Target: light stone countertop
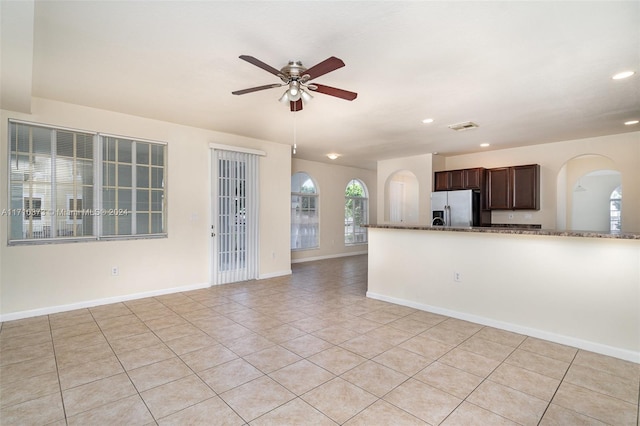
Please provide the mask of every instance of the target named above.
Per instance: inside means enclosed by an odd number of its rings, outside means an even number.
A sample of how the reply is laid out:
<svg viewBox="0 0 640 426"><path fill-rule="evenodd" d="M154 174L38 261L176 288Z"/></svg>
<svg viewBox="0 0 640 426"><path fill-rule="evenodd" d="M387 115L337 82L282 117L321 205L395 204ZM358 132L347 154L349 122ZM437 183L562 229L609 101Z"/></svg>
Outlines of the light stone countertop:
<svg viewBox="0 0 640 426"><path fill-rule="evenodd" d="M414 225L376 224L370 224L364 226L374 229L383 229L414 230L444 232L464 232L481 233L504 234L527 235L555 236L568 237L604 238L613 239L625 239L640 240L640 233L607 232L585 231L565 231L530 228L500 227L450 227L436 226Z"/></svg>

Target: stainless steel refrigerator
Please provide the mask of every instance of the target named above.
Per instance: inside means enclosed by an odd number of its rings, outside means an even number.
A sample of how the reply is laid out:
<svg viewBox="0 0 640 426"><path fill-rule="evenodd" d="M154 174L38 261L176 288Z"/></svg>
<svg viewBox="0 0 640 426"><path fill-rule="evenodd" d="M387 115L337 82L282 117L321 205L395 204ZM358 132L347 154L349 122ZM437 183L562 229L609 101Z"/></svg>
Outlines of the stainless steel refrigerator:
<svg viewBox="0 0 640 426"><path fill-rule="evenodd" d="M479 192L471 190L461 190L457 191L440 191L431 193L431 202L432 220L431 225L436 226L463 227L480 226L480 196Z"/></svg>

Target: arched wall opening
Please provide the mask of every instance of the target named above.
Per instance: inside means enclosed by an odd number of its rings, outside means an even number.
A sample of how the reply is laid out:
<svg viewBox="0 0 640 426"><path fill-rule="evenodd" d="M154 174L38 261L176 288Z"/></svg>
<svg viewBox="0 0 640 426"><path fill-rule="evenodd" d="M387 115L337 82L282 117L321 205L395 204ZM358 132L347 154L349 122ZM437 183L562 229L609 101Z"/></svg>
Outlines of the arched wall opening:
<svg viewBox="0 0 640 426"><path fill-rule="evenodd" d="M557 177L557 228L561 230L591 231L606 232L611 231L611 194L617 187L621 187L622 177L613 160L605 156L594 154L588 154L575 157L567 161L560 170Z"/></svg>
<svg viewBox="0 0 640 426"><path fill-rule="evenodd" d="M386 222L407 224L414 223L418 223L419 217L419 183L415 174L408 170L399 170L389 176L385 184L385 199L384 214Z"/></svg>

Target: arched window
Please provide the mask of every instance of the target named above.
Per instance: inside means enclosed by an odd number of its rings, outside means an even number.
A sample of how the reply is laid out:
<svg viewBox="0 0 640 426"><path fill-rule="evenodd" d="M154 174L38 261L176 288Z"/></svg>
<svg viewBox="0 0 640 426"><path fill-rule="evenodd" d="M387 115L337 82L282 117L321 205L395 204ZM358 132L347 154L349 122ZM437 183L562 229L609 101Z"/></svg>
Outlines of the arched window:
<svg viewBox="0 0 640 426"><path fill-rule="evenodd" d="M299 172L292 175L291 181L291 250L298 250L314 248L319 247L319 232L318 193L316 185L311 177L307 174L303 172Z"/></svg>
<svg viewBox="0 0 640 426"><path fill-rule="evenodd" d="M610 200L610 231L621 231L621 212L622 194L622 190L620 185L611 193Z"/></svg>
<svg viewBox="0 0 640 426"><path fill-rule="evenodd" d="M367 243L367 228L362 225L368 224L368 197L366 187L363 182L353 178L347 185L345 191L345 244L360 244Z"/></svg>

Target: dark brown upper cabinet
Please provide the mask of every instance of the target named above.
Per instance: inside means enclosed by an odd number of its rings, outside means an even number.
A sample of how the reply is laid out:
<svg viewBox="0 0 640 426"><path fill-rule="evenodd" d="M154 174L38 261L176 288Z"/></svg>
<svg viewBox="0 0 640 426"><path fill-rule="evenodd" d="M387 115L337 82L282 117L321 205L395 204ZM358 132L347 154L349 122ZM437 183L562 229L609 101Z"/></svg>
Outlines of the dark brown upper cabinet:
<svg viewBox="0 0 640 426"><path fill-rule="evenodd" d="M466 189L464 186L464 171L462 170L454 170L449 172L451 176L450 183L450 190L459 190Z"/></svg>
<svg viewBox="0 0 640 426"><path fill-rule="evenodd" d="M511 189L510 168L508 167L489 169L487 172L487 206L489 210L502 209L510 209L512 205L511 196Z"/></svg>
<svg viewBox="0 0 640 426"><path fill-rule="evenodd" d="M434 190L437 191L460 190L471 189L480 190L483 186L485 168L474 168L472 169L467 169L435 172L434 185Z"/></svg>
<svg viewBox="0 0 640 426"><path fill-rule="evenodd" d="M488 209L495 210L539 210L540 177L539 164L496 168L487 170L486 200Z"/></svg>
<svg viewBox="0 0 640 426"><path fill-rule="evenodd" d="M464 185L465 189L482 189L482 185L484 180L485 172L485 168L475 168L471 169L464 169Z"/></svg>
<svg viewBox="0 0 640 426"><path fill-rule="evenodd" d="M435 172L434 177L434 191L446 191L450 189L451 184L450 179L451 181L451 173L444 171L446 172Z"/></svg>
<svg viewBox="0 0 640 426"><path fill-rule="evenodd" d="M536 164L532 165L516 166L512 167L512 208L515 210L519 209L534 210L539 210L540 178L540 166Z"/></svg>

